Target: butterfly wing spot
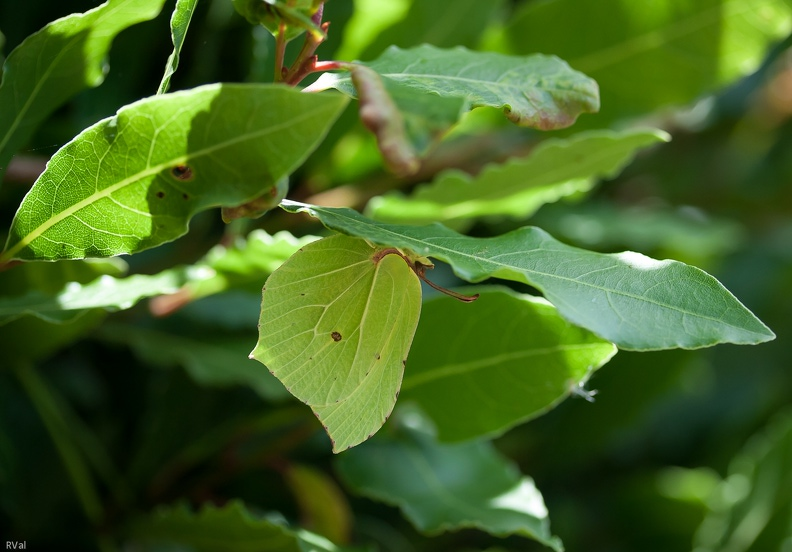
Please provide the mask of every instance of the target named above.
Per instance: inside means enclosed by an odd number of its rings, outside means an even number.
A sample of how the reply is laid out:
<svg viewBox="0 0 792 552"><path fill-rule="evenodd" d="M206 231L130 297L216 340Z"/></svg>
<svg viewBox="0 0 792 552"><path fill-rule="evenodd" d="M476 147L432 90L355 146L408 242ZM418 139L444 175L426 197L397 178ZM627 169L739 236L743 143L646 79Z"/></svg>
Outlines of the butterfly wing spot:
<svg viewBox="0 0 792 552"><path fill-rule="evenodd" d="M177 165L171 169L171 175L178 180L183 181L188 181L194 179L194 173L192 169L187 165Z"/></svg>
<svg viewBox="0 0 792 552"><path fill-rule="evenodd" d="M331 334L332 339L336 342L338 342L342 340L342 336L339 332L335 331L334 330Z"/></svg>

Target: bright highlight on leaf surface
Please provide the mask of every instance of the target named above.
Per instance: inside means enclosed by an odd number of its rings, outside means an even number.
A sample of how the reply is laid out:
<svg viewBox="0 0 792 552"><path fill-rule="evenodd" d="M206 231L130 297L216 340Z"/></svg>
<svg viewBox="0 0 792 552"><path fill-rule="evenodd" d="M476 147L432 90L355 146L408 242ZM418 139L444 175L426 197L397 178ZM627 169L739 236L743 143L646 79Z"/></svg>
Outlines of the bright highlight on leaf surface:
<svg viewBox="0 0 792 552"><path fill-rule="evenodd" d="M268 278L264 288L259 329L259 340L251 356L266 365L293 395L310 406L331 437L334 451L339 452L364 441L381 427L393 409L401 384L406 359L420 315L421 291L419 279L405 258L395 250L371 245L365 240L337 234L307 245L295 254Z"/></svg>

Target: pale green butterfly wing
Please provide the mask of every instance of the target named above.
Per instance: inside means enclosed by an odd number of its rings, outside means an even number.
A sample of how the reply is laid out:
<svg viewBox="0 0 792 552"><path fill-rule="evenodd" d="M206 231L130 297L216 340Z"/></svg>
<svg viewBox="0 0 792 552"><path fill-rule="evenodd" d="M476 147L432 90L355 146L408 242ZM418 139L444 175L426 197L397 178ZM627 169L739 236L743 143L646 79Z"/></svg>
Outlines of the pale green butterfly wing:
<svg viewBox="0 0 792 552"><path fill-rule="evenodd" d="M259 340L251 356L266 365L293 395L310 406L331 437L334 451L339 452L362 442L372 435L382 426L392 410L401 385L404 365L420 315L421 291L419 279L405 260L398 254L381 255L385 248L373 246L364 240L343 235L336 235L308 244L296 253L269 277L264 288L259 329Z"/></svg>

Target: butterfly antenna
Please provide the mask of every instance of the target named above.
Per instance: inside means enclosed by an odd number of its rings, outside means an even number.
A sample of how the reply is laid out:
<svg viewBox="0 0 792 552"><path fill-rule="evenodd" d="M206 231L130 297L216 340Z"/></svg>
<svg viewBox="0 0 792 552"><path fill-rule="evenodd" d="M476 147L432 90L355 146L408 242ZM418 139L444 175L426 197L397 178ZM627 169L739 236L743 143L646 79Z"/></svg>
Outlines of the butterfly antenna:
<svg viewBox="0 0 792 552"><path fill-rule="evenodd" d="M416 262L414 270L418 277L431 287L436 290L460 301L467 303L475 301L479 296L479 294L475 294L471 296L461 294L440 286L429 280L425 275L426 266Z"/></svg>

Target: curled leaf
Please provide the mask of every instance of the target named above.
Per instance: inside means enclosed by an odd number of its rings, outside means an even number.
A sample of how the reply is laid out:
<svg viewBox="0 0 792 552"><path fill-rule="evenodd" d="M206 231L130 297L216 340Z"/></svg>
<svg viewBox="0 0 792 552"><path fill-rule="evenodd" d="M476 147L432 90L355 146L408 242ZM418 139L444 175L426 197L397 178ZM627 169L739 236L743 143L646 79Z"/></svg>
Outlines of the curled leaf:
<svg viewBox="0 0 792 552"><path fill-rule="evenodd" d="M235 207L222 207L221 212L223 221L227 223L240 218L247 218L256 219L277 206L285 197L288 192L289 184L288 175L279 180L260 196L250 201Z"/></svg>
<svg viewBox="0 0 792 552"><path fill-rule="evenodd" d="M379 75L373 70L361 65L350 64L351 79L357 91L357 95L360 103L359 111L361 120L365 127L376 136L379 148L382 154L387 167L399 176L414 174L418 169L420 164L417 154L407 137L404 120L398 108L394 102Z"/></svg>

